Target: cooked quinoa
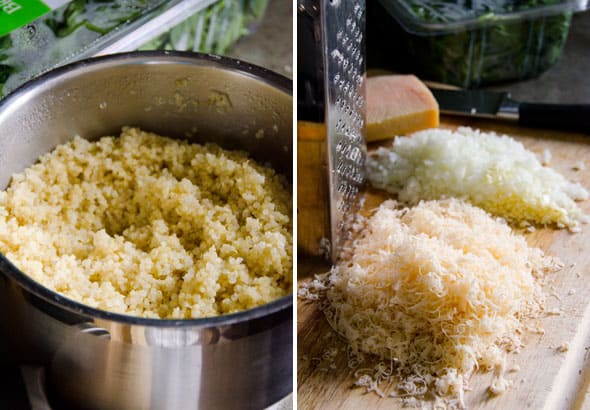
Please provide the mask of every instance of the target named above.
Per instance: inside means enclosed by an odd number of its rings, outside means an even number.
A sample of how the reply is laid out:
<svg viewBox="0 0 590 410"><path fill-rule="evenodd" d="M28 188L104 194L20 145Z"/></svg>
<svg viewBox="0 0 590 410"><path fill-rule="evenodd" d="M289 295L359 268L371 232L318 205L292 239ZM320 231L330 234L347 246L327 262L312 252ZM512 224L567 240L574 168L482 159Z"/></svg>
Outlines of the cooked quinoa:
<svg viewBox="0 0 590 410"><path fill-rule="evenodd" d="M120 137L105 137L93 143L78 137L41 157L37 164L14 176L6 191L0 191L0 251L21 270L43 285L83 304L114 312L153 318L194 318L214 316L244 310L264 304L292 292L292 247L291 196L283 179L272 170L257 164L242 152L226 151L213 144L199 145L167 138L133 128L124 128Z"/></svg>

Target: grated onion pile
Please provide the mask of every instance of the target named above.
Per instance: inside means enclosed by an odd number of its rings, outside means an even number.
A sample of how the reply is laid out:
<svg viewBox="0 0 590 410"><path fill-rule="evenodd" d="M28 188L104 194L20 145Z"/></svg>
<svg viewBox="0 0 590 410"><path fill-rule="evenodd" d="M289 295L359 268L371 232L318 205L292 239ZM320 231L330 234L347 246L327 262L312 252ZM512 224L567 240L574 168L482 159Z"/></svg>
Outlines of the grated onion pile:
<svg viewBox="0 0 590 410"><path fill-rule="evenodd" d="M532 223L543 225L555 224L559 227L567 227L574 231L579 231L579 224L588 222L589 218L580 209L574 201L589 198L588 192L579 184L570 182L551 168L544 167L535 155L514 139L461 126L455 131L435 129L418 132L408 137L396 137L391 148L379 148L375 154L368 159L368 178L374 187L396 194L401 202L415 204L421 200L437 199L451 196L466 199L493 214L525 226Z"/></svg>

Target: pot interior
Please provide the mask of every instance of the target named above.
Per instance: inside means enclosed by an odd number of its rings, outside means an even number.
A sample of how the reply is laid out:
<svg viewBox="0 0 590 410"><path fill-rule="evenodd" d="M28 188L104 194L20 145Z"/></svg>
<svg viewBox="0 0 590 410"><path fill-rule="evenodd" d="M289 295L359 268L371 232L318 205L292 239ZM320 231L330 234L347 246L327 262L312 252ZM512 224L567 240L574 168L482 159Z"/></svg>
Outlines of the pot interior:
<svg viewBox="0 0 590 410"><path fill-rule="evenodd" d="M118 135L123 126L133 126L165 136L187 140L198 143L213 142L227 149L237 149L246 151L259 162L271 166L292 184L292 106L291 83L288 79L261 68L230 59L193 53L137 52L86 60L57 69L25 85L0 102L0 189L6 188L13 174L21 172L54 147L79 136L92 141L106 135ZM28 283L27 288L45 295L52 302L78 311L80 307L52 292L47 293L34 283ZM280 300L254 310L259 311L255 316L271 311L291 305L291 296L286 296ZM120 316L122 320L149 324L151 320ZM119 315L88 309L92 314L111 318ZM232 321L239 320L243 314L237 313ZM224 321L223 317L213 318L212 322Z"/></svg>
<svg viewBox="0 0 590 410"><path fill-rule="evenodd" d="M54 71L28 84L5 99L0 106L0 188L4 189L13 174L21 171L35 162L38 157L77 135L90 140L107 135L118 135L123 125L134 126L166 136L198 142L215 142L224 148L245 150L256 160L270 165L291 180L292 174L292 99L289 81L271 72L233 60L203 55L176 53L149 53L131 53L80 62Z"/></svg>

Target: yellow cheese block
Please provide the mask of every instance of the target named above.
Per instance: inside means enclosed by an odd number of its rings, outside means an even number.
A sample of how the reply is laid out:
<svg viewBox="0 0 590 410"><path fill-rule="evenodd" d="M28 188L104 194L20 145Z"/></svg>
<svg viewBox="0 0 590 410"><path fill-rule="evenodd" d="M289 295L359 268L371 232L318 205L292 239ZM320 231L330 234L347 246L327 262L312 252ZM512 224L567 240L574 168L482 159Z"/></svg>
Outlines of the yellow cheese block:
<svg viewBox="0 0 590 410"><path fill-rule="evenodd" d="M439 111L438 104L429 89L416 77L412 75L382 75L384 76L369 77L366 81L366 141L377 141L393 137L397 135L404 135L425 129L439 127Z"/></svg>

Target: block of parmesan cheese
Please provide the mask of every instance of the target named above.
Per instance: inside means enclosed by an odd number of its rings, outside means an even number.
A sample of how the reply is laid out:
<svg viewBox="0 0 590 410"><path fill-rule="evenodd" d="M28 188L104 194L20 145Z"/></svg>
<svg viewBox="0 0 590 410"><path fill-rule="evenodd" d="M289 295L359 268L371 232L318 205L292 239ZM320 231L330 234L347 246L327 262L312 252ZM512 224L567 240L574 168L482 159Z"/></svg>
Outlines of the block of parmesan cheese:
<svg viewBox="0 0 590 410"><path fill-rule="evenodd" d="M393 137L397 135L403 135L430 128L436 128L439 124L439 111L438 104L429 89L416 77L412 75L382 75L384 76L368 77L366 83L366 116L367 121L366 134L367 141L376 141Z"/></svg>

